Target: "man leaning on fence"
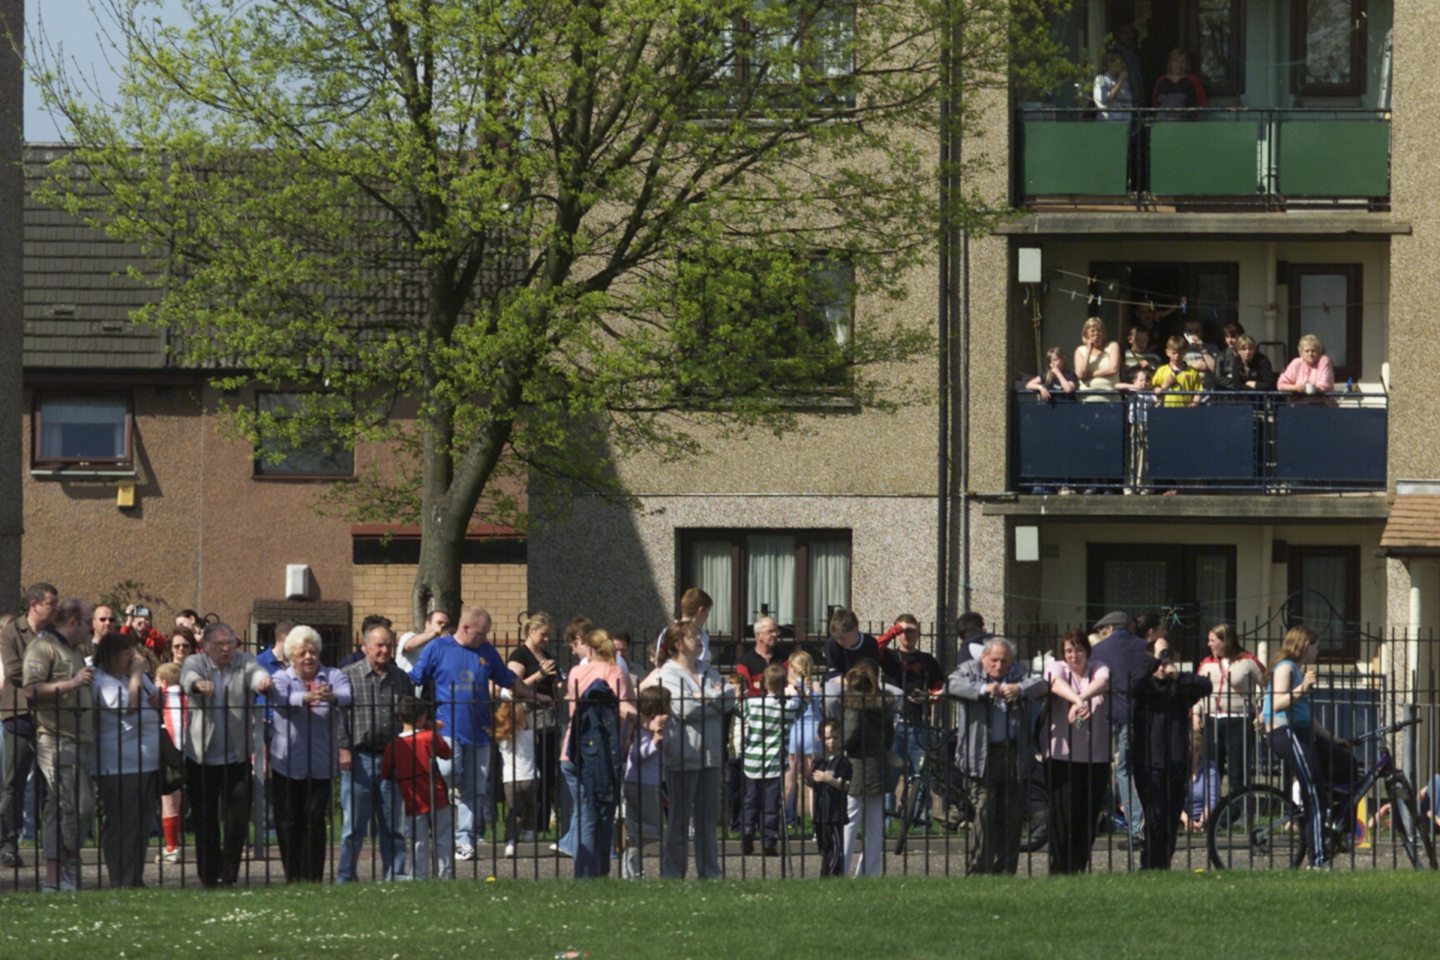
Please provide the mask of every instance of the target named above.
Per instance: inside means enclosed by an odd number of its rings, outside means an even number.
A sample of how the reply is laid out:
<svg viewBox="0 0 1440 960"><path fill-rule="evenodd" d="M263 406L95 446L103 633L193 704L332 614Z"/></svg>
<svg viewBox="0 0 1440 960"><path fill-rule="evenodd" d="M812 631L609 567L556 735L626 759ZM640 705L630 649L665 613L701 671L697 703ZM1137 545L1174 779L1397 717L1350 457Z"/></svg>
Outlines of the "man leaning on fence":
<svg viewBox="0 0 1440 960"><path fill-rule="evenodd" d="M92 671L79 649L89 638L92 606L80 598L68 598L57 605L52 628L35 639L27 649L24 662L24 694L36 712L36 760L49 788L45 805L44 854L46 866L44 889L74 890L78 881L80 845L95 808L91 774L94 743L94 722L91 693Z"/></svg>
<svg viewBox="0 0 1440 960"><path fill-rule="evenodd" d="M394 663L395 638L390 628L377 624L366 633L363 642L364 659L343 669L353 688L353 706L343 712L338 738L343 824L337 883L357 881L357 865L364 840L373 826L378 839L384 880L392 880L404 874L406 853L402 833L401 797L395 783L380 777L385 749L401 730L396 711L400 697L412 694L415 685Z"/></svg>
<svg viewBox="0 0 1440 960"><path fill-rule="evenodd" d="M1036 762L1030 703L1043 697L1049 689L1044 680L1016 662L1016 650L1010 641L999 636L988 639L978 660L962 662L949 677L947 689L959 702L956 766L969 780L976 804L976 829L969 855L969 873L1016 874L1018 867L1020 839L1028 802L1027 782Z"/></svg>
<svg viewBox="0 0 1440 960"><path fill-rule="evenodd" d="M254 694L270 690L271 676L250 654L239 651L236 635L228 625L217 622L205 626L200 652L187 658L182 666L180 686L189 696L188 726L184 742L186 789L195 822L197 871L203 887L233 886L238 879L240 859L246 840L252 797L250 749Z"/></svg>

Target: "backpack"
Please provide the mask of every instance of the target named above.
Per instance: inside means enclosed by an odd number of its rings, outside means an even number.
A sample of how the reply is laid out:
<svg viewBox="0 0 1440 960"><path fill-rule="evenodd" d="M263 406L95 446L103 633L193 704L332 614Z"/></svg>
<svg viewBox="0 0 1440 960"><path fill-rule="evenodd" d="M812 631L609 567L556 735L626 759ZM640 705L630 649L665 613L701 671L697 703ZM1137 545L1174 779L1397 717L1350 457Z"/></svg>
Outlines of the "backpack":
<svg viewBox="0 0 1440 960"><path fill-rule="evenodd" d="M616 803L621 774L620 763L622 759L619 714L619 698L605 680L597 678L590 683L577 700L568 743L568 754L577 771L577 779L590 795L603 803Z"/></svg>

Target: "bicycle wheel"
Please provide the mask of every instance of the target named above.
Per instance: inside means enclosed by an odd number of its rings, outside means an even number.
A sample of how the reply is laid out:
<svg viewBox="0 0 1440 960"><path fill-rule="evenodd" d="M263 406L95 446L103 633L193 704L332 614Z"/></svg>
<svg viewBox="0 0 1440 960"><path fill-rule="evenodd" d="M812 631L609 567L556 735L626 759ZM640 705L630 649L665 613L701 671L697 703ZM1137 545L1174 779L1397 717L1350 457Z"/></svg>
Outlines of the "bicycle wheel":
<svg viewBox="0 0 1440 960"><path fill-rule="evenodd" d="M894 851L896 855L904 855L911 826L915 819L913 808L917 798L924 795L924 784L920 775L912 775L905 778L898 811L899 829Z"/></svg>
<svg viewBox="0 0 1440 960"><path fill-rule="evenodd" d="M1298 867L1305 854L1302 824L1299 807L1278 790L1267 786L1253 785L1224 799L1213 811L1206 829L1210 863L1214 869L1243 870Z"/></svg>
<svg viewBox="0 0 1440 960"><path fill-rule="evenodd" d="M1392 817L1397 835L1412 866L1418 869L1436 869L1437 864L1433 841L1430 832L1420 817L1416 803L1414 790L1407 776L1398 772L1388 779Z"/></svg>

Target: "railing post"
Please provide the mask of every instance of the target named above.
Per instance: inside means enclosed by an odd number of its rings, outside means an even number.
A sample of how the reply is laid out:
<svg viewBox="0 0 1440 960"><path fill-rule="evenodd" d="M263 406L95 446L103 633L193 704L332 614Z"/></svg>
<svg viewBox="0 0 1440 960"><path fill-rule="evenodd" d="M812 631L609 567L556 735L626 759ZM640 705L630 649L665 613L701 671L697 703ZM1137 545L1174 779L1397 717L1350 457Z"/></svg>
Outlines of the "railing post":
<svg viewBox="0 0 1440 960"><path fill-rule="evenodd" d="M1418 759L1416 726L1409 726L1404 729L1402 743L1403 770L1414 776L1418 768ZM1417 713L1416 707L1413 701L1406 703L1402 709L1403 719L1407 723L1415 720Z"/></svg>

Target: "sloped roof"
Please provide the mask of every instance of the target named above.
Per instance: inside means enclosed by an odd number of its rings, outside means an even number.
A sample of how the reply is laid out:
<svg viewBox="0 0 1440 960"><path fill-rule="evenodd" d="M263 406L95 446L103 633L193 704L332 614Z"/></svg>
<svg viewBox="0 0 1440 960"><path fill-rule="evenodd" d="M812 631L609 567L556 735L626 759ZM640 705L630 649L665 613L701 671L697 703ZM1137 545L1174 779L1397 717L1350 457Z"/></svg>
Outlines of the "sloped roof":
<svg viewBox="0 0 1440 960"><path fill-rule="evenodd" d="M131 313L158 298L159 293L126 276L127 269L144 263L139 247L114 240L100 230L63 211L40 204L33 194L46 175L46 166L67 148L30 146L25 149L23 344L25 368L161 369L166 366L166 331L131 322Z"/></svg>
<svg viewBox="0 0 1440 960"><path fill-rule="evenodd" d="M1382 551L1396 554L1435 553L1440 554L1440 495L1422 494L1398 495L1394 501L1380 543Z"/></svg>

